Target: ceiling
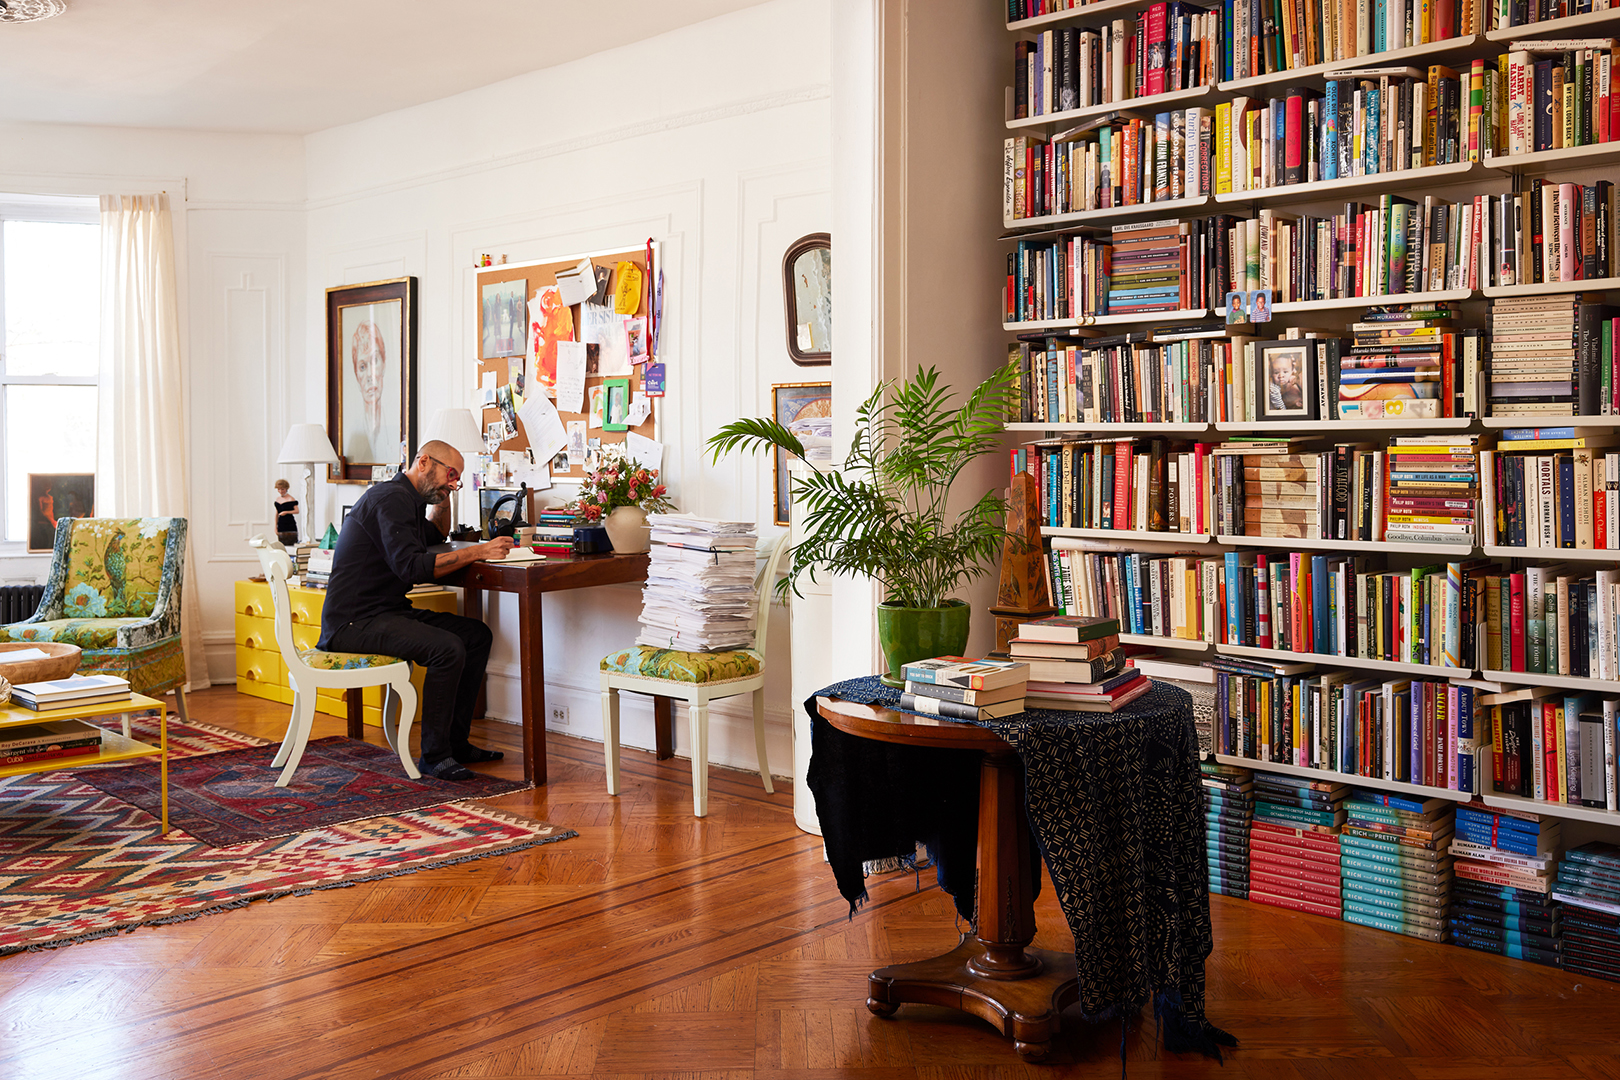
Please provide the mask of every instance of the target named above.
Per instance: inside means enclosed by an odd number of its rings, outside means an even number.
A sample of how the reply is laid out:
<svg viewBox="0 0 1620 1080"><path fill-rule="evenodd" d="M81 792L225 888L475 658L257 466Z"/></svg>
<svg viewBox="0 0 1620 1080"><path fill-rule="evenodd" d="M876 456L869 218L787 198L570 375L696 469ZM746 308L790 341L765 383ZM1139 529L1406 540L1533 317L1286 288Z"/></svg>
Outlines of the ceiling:
<svg viewBox="0 0 1620 1080"><path fill-rule="evenodd" d="M411 0L69 0L66 14L34 24L0 24L0 120L303 134L430 101L647 38L764 2L760 0L474 0L470 2Z"/></svg>

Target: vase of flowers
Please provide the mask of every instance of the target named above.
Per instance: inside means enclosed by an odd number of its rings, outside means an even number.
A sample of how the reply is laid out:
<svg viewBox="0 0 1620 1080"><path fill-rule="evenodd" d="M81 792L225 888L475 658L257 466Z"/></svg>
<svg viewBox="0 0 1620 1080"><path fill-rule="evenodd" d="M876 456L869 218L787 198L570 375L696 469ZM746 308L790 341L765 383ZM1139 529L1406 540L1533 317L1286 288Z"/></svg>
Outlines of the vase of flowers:
<svg viewBox="0 0 1620 1080"><path fill-rule="evenodd" d="M650 549L650 530L646 523L647 512L667 512L675 508L666 496L667 488L658 481L659 472L641 467L618 446L609 444L599 451L594 469L588 472L576 499L564 506L579 525L605 525L615 552L626 553L644 552Z"/></svg>

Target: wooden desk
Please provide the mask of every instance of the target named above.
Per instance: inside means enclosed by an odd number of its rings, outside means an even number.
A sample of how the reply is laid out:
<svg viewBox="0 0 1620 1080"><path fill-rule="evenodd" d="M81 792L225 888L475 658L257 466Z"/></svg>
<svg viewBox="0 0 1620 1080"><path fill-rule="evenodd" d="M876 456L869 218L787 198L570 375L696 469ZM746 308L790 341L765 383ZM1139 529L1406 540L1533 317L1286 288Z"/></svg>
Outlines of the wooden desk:
<svg viewBox="0 0 1620 1080"><path fill-rule="evenodd" d="M983 751L978 818L979 883L976 907L976 936L937 958L879 968L869 976L868 1009L887 1018L904 1002L935 1004L959 1009L985 1019L1014 1041L1016 1051L1027 1060L1044 1058L1059 1027L1060 1010L1078 1000L1075 953L1027 948L1035 936L1034 901L1031 879L1033 844L1024 809L1023 768L1016 751L993 731L969 724L916 715L821 696L816 699L818 713L839 730L861 738L913 746Z"/></svg>
<svg viewBox="0 0 1620 1080"><path fill-rule="evenodd" d="M538 784L546 783L545 706L541 597L545 592L645 581L650 559L648 553L591 555L572 558L548 557L542 561L513 564L476 562L437 581L465 589L464 615L481 619L483 591L517 594L519 607L522 742L524 749L524 777ZM672 710L668 698L655 698L655 711L658 757L672 757Z"/></svg>

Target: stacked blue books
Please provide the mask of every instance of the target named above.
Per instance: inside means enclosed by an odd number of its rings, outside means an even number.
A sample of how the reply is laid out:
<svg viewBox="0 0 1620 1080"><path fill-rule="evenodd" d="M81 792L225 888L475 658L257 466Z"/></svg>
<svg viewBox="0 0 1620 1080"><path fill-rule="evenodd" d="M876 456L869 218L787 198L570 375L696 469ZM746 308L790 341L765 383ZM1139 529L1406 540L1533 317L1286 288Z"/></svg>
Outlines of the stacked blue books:
<svg viewBox="0 0 1620 1080"><path fill-rule="evenodd" d="M1563 913L1551 892L1561 828L1556 820L1531 813L1511 813L1479 806L1459 806L1455 812L1456 830L1450 846L1454 859L1453 901L1449 923L1454 944L1554 966L1562 964Z"/></svg>
<svg viewBox="0 0 1620 1080"><path fill-rule="evenodd" d="M1431 941L1445 941L1453 875L1448 845L1454 828L1452 800L1400 795L1367 789L1354 789L1345 804L1347 817L1341 841L1343 920Z"/></svg>
<svg viewBox="0 0 1620 1080"><path fill-rule="evenodd" d="M1206 761L1200 763L1206 810L1205 814L1209 885L1209 892L1247 899L1249 888L1249 837L1253 814L1253 772L1249 769Z"/></svg>
<svg viewBox="0 0 1620 1080"><path fill-rule="evenodd" d="M1569 850L1560 861L1551 896L1562 903L1562 961L1564 969L1620 982L1620 847L1602 842L1591 842Z"/></svg>

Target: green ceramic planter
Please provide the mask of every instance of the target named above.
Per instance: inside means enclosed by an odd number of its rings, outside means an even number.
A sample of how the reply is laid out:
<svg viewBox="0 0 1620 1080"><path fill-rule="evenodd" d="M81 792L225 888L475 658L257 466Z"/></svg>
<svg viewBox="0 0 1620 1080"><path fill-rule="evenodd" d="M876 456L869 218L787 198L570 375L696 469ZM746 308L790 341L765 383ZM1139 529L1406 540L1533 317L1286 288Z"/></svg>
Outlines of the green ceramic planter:
<svg viewBox="0 0 1620 1080"><path fill-rule="evenodd" d="M879 641L890 671L881 678L886 684L896 687L903 685L901 670L905 664L941 655L962 655L966 647L969 632L970 606L962 601L949 601L946 606L938 608L907 608L885 603L878 604L877 611Z"/></svg>

